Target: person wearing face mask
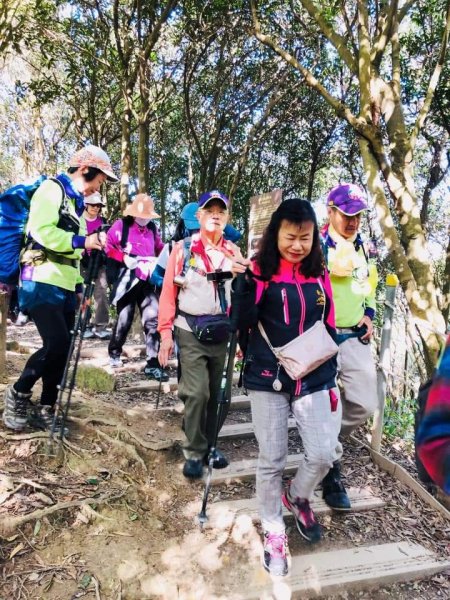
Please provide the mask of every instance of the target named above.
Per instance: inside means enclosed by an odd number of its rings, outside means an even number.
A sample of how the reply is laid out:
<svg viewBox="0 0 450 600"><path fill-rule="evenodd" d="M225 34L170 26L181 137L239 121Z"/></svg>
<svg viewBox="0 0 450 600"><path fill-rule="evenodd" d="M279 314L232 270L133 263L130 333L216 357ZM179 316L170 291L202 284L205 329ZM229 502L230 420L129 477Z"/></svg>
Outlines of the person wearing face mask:
<svg viewBox="0 0 450 600"><path fill-rule="evenodd" d="M342 401L342 422L340 438L345 439L360 425L366 421L373 413L377 405L377 381L375 364L370 345L376 306L375 295L378 278L376 267L370 257L359 232L361 216L368 209L364 192L354 184L343 183L335 187L329 192L327 200L328 223L322 230L322 244L331 282L336 312L337 341L339 348L337 359L338 372ZM350 502L341 478L340 462L336 461L322 482L323 498L330 507L338 511L346 511L350 509Z"/></svg>
<svg viewBox="0 0 450 600"><path fill-rule="evenodd" d="M85 223L81 216L84 209L84 198L98 191L105 181L117 182L108 156L100 147L88 145L74 154L70 159L68 171L43 182L32 197L28 221L26 226L27 242L21 257L21 269L19 285L19 308L31 316L42 339L43 346L29 358L18 380L6 388L3 421L6 427L19 431L29 426L41 429L50 429L53 423L54 409L70 345L71 335L75 320L77 296L81 297L82 279L80 272L80 260L83 250L102 250L106 236L95 233L87 236ZM31 401L33 385L42 378L42 391L39 404L33 405Z"/></svg>
<svg viewBox="0 0 450 600"><path fill-rule="evenodd" d="M96 337L104 340L109 339L110 333L106 330L109 319L108 285L106 277L106 269L103 263L99 269L94 288L94 309L93 326L89 324L83 336L83 339L88 339ZM105 205L105 203L99 191L83 199L85 208L83 215L85 221L88 234L98 231L102 226L106 225L106 219L100 214ZM81 261L81 273L84 279L89 271L89 259L91 252L87 249L83 254Z"/></svg>
<svg viewBox="0 0 450 600"><path fill-rule="evenodd" d="M143 371L149 378L164 382L169 380L168 373L161 367L158 361L159 335L157 331L159 300L159 293L157 288L150 280L157 258L164 246L157 228L152 219L160 218L154 209L154 202L147 194L137 194L133 202L125 209L123 218L116 221L108 231L106 245L106 256L116 261L120 267L111 295L111 300L117 309L117 319L114 325L108 349L112 368L122 366L121 355L123 346L133 321L136 305L139 310L145 337L147 364Z"/></svg>

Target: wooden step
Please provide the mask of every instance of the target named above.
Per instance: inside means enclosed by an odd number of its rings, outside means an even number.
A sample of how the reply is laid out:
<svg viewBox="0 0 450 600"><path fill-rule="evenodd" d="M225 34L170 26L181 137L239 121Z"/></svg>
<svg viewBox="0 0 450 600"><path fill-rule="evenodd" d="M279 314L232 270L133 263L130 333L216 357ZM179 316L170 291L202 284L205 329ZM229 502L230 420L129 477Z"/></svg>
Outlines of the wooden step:
<svg viewBox="0 0 450 600"><path fill-rule="evenodd" d="M241 410L245 409L250 408L250 401L249 396L245 395L237 395L239 396L235 396L231 397L230 410Z"/></svg>
<svg viewBox="0 0 450 600"><path fill-rule="evenodd" d="M218 470L217 469L213 470L212 483L223 483L238 479L241 480L247 480L255 477L257 464L257 458L252 458L239 461L232 462L227 468ZM285 470L284 472L287 474L295 472L298 467L300 458L300 454L294 454L292 455L288 455Z"/></svg>
<svg viewBox="0 0 450 600"><path fill-rule="evenodd" d="M397 583L427 577L449 568L450 561L436 557L432 552L419 545L408 542L398 542L386 544L357 547L304 555L293 557L289 576L274 583L268 575L264 576L267 583L261 586L247 586L243 591L242 600L257 600L271 596L276 585L285 585L293 596L278 596L276 597L302 598L368 588L377 588L392 583Z"/></svg>
<svg viewBox="0 0 450 600"><path fill-rule="evenodd" d="M237 438L246 438L254 436L254 431L252 421L248 422L234 424L227 424L223 425L219 435L219 440L225 440ZM296 427L294 418L290 418L288 421L288 428L291 429Z"/></svg>
<svg viewBox="0 0 450 600"><path fill-rule="evenodd" d="M159 381L149 380L147 381L141 381L137 382L133 385L128 386L120 387L120 392L135 392L154 391L158 391L159 387ZM162 383L161 388L164 393L178 389L178 382L176 377L174 377L169 379L169 381L165 383ZM239 377L239 373L233 373L233 383L237 383Z"/></svg>
<svg viewBox="0 0 450 600"><path fill-rule="evenodd" d="M257 500L254 496L253 498L233 501L222 501L211 504L208 509L208 518L207 527L215 527L223 529L232 525L239 516L249 516L254 522L259 521ZM348 488L347 492L351 502L352 512L360 512L382 508L385 506L385 502L380 498L375 497L368 488ZM321 491L316 490L311 501L311 507L317 515L332 514L332 510L323 500ZM283 516L288 518L292 517L292 513L283 506Z"/></svg>

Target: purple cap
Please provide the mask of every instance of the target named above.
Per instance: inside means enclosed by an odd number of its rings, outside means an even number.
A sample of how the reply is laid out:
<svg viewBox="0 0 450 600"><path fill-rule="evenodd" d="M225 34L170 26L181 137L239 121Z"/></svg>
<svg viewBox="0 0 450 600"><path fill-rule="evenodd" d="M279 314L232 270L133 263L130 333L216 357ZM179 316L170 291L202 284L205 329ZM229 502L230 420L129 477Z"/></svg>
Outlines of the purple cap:
<svg viewBox="0 0 450 600"><path fill-rule="evenodd" d="M334 207L347 216L352 216L368 209L365 194L359 187L354 184L348 184L344 183L335 187L329 192L327 200L327 207Z"/></svg>
<svg viewBox="0 0 450 600"><path fill-rule="evenodd" d="M219 200L224 204L225 208L228 208L228 204L229 200L224 194L216 190L211 191L203 193L200 197L198 201L198 207L203 208L211 201L215 199Z"/></svg>

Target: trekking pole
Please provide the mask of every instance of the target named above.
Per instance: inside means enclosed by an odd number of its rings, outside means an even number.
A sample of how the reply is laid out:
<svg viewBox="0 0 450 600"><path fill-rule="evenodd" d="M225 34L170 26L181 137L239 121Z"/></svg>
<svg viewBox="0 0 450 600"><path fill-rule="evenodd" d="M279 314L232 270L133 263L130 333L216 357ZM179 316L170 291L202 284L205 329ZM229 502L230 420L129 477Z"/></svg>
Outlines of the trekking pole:
<svg viewBox="0 0 450 600"><path fill-rule="evenodd" d="M58 394L53 421L49 436L49 449L53 448L52 447L58 419L60 412L62 415L61 425L59 437L61 443L64 436L64 430L70 406L71 398L75 384L78 365L81 354L83 335L89 322L91 309L91 303L96 281L101 264L103 260L103 253L99 250L92 250L89 259L88 271L82 298L73 329L71 333L71 340L64 370L61 382L58 386ZM70 365L75 352L75 358L69 384L68 384ZM68 394L65 406L63 408L63 399L66 389ZM104 230L106 226L102 226L97 232Z"/></svg>
<svg viewBox="0 0 450 600"><path fill-rule="evenodd" d="M158 390L157 397L156 401L155 410L157 410L159 405L161 391L162 381L162 369L160 369L160 374Z"/></svg>
<svg viewBox="0 0 450 600"><path fill-rule="evenodd" d="M227 392L228 388L228 381L232 376L237 343L237 334L239 311L238 305L233 302L233 308L230 320L230 336L223 370L222 379L217 401L218 403L216 424L214 436L214 441L209 451L208 460L208 470L200 513L198 515L198 519L201 531L203 526L208 520L206 510L212 477L214 458L216 448L220 429L223 423L223 416L224 410L229 401ZM246 280L246 273L237 276L234 285L234 290L235 294L241 293L245 290ZM218 286L219 298L221 302L221 306L224 306L225 298L224 281L223 284Z"/></svg>

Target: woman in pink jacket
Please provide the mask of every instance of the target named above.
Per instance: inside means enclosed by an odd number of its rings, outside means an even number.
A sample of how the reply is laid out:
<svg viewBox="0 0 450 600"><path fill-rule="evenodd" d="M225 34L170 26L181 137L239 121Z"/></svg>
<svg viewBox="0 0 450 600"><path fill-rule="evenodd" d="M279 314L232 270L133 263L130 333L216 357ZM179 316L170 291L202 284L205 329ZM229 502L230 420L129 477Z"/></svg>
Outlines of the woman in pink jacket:
<svg viewBox="0 0 450 600"><path fill-rule="evenodd" d="M167 372L162 369L158 361L159 335L157 331L159 296L157 288L149 281L156 262L156 258L164 246L157 228L152 220L160 216L155 212L153 200L147 194L138 194L133 201L124 211L124 217L115 222L108 232L105 251L109 261L109 271L112 263L116 264L117 276L113 284L111 295L112 304L117 307L117 318L108 348L111 367L118 367L122 365L121 356L123 346L133 321L136 305L139 309L145 337L147 364L144 371L149 378L164 381L169 379Z"/></svg>

